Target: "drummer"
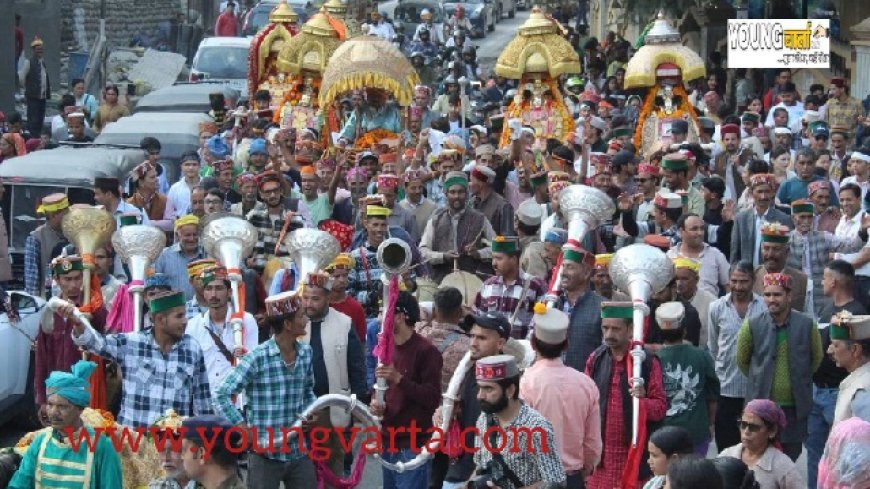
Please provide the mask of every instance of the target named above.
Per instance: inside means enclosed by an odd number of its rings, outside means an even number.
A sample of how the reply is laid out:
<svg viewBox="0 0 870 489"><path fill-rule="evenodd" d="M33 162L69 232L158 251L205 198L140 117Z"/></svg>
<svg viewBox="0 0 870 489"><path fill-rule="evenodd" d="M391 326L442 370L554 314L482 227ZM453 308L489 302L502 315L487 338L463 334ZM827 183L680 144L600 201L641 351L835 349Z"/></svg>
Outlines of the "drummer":
<svg viewBox="0 0 870 489"><path fill-rule="evenodd" d="M511 336L518 339L526 338L534 306L546 293L546 286L542 280L521 270L519 264L521 253L519 238L511 236L496 236L491 242L492 260L495 276L488 278L476 296L475 309L480 313L501 314L511 322Z"/></svg>

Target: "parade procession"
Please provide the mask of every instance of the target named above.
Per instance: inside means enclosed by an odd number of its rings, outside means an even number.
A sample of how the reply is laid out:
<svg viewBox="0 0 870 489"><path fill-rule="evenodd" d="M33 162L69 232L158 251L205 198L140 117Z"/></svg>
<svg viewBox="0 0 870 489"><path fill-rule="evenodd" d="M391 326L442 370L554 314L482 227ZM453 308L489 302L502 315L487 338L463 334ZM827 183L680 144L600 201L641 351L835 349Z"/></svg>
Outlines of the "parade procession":
<svg viewBox="0 0 870 489"><path fill-rule="evenodd" d="M870 489L870 3L714 1L639 2L606 0L468 0L186 1L156 1L168 11L128 15L135 32L129 47L115 46L112 16L101 13L99 35L84 28L85 1L57 35L16 5L14 43L1 47L16 63L0 87L0 489L353 489ZM93 39L89 60L60 39L79 45ZM143 27L166 15L179 17L153 32Z"/></svg>

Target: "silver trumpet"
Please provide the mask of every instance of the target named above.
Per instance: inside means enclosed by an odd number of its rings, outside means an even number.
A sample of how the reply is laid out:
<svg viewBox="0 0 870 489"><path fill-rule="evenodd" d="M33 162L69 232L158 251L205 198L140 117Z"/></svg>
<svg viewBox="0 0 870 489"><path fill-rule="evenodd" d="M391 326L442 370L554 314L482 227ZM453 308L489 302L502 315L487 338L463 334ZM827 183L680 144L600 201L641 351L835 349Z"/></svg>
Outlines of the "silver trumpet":
<svg viewBox="0 0 870 489"><path fill-rule="evenodd" d="M296 267L298 275L297 284L307 278L308 274L316 272L325 268L341 253L340 245L335 237L324 231L308 228L303 228L292 231L284 239L284 246Z"/></svg>
<svg viewBox="0 0 870 489"><path fill-rule="evenodd" d="M156 260L165 247L166 237L163 231L150 225L131 225L121 227L113 233L111 241L114 248L122 260L126 262L131 275L130 280L129 292L133 295L134 303L134 331L140 331L142 324L142 314L145 273L148 266Z"/></svg>
<svg viewBox="0 0 870 489"><path fill-rule="evenodd" d="M636 343L631 352L633 361L632 378L633 382L643 384L641 369L645 354L642 346L643 338L644 318L650 313L646 303L654 293L661 292L671 281L674 274L672 262L661 250L646 244L633 244L617 250L610 264L610 275L615 285L621 290L629 292L633 303L633 339ZM633 396L633 426L632 445L638 444L639 399Z"/></svg>
<svg viewBox="0 0 870 489"><path fill-rule="evenodd" d="M395 276L400 276L409 270L412 256L410 247L405 241L395 238L391 238L382 242L377 249L377 260L381 267L384 273L382 277L382 318L388 303L389 295L389 282ZM383 405L387 388L386 379L378 378L375 386L376 394L376 399L379 404ZM381 335L383 335L383 322L382 320ZM385 341L392 341L392 338L386 338ZM383 366L379 361L378 366Z"/></svg>
<svg viewBox="0 0 870 489"><path fill-rule="evenodd" d="M586 185L571 185L561 191L559 198L559 208L564 218L568 220L568 242L578 246L588 232L598 227L602 221L612 217L615 211L615 207L611 198L602 191ZM557 271L546 297L547 306L552 308L558 299L561 287L561 276L562 272L561 267Z"/></svg>
<svg viewBox="0 0 870 489"><path fill-rule="evenodd" d="M234 339L237 347L244 347L244 337L242 329L243 321L239 285L242 281L241 267L245 259L251 255L257 239L257 233L256 228L241 216L226 213L210 216L202 226L201 235L202 246L207 253L221 263L227 270L232 292L232 299L233 313L231 320L234 333Z"/></svg>

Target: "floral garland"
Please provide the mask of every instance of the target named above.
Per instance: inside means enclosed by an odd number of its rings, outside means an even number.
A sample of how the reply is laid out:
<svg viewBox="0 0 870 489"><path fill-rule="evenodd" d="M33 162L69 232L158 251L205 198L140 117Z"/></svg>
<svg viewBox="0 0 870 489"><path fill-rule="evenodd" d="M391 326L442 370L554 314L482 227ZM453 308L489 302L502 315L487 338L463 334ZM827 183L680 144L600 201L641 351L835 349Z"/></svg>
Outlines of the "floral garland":
<svg viewBox="0 0 870 489"><path fill-rule="evenodd" d="M647 118L656 112L656 98L662 86L658 83L649 90L640 111L633 139L633 143L636 148L642 148L642 144L643 128ZM673 88L674 97L679 97L680 103L675 109L674 113L670 115L670 118L684 118L688 115L694 122L695 126L699 127L700 123L696 114L691 108L688 95L681 84L676 84Z"/></svg>
<svg viewBox="0 0 870 489"><path fill-rule="evenodd" d="M399 135L391 131L385 129L379 128L368 132L356 139L355 146L356 150L363 150L372 148L381 141L385 139L398 139Z"/></svg>

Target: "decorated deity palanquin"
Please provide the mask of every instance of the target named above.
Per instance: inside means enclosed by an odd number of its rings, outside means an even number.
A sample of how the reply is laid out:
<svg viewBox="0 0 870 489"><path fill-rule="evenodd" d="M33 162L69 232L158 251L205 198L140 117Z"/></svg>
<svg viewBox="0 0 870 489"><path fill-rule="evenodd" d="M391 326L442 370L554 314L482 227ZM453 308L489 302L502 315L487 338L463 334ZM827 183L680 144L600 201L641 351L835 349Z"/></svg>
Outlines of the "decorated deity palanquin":
<svg viewBox="0 0 870 489"><path fill-rule="evenodd" d="M506 47L498 58L495 68L495 73L506 78L520 80L519 88L513 101L508 108L506 117L522 119L523 124L534 128L537 138L565 140L566 136L574 131L574 121L564 102L557 81L562 74L579 73L581 69L579 58L576 52L560 33L561 25L535 7L528 20L519 28L519 33ZM512 130L506 126L500 143L505 146L510 140Z"/></svg>
<svg viewBox="0 0 870 489"><path fill-rule="evenodd" d="M249 100L254 100L256 92L263 90L269 91L273 105L282 100L292 87L292 83L287 73L282 71L278 66L278 56L284 45L292 39L298 32L298 16L285 0L282 0L269 15L269 23L254 36L251 43L248 62L249 63L248 76Z"/></svg>
<svg viewBox="0 0 870 489"><path fill-rule="evenodd" d="M643 45L626 64L625 89L649 88L640 111L634 137L634 144L643 154L647 154L659 144L667 145L670 141L670 126L675 120L682 119L689 123L688 142L699 142L699 120L689 101L689 97L684 88L684 82L705 77L705 63L696 52L681 44L680 33L660 14L642 35Z"/></svg>

